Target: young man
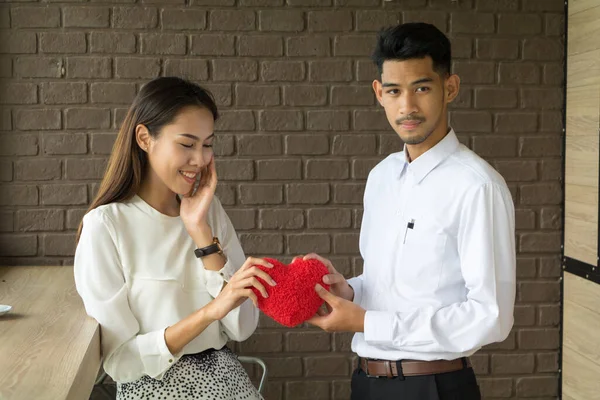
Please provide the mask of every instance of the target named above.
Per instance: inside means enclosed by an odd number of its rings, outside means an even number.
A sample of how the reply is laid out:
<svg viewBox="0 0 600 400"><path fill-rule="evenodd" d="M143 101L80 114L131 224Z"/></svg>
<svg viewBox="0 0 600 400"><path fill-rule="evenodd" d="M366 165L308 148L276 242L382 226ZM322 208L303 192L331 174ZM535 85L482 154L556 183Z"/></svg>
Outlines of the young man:
<svg viewBox="0 0 600 400"><path fill-rule="evenodd" d="M511 195L502 177L487 163L459 142L455 133L448 124L447 107L458 95L460 79L450 72L451 46L446 36L431 24L409 23L390 28L380 33L373 57L382 78L373 82L376 97L385 110L389 122L405 145L403 151L389 156L370 172L364 196L364 214L360 238L360 250L364 260L364 274L346 281L327 260L313 253L304 257L322 259L332 272L323 279L331 286L331 294L317 284L316 290L327 303L329 311L308 321L327 331L355 331L351 349L359 355L359 365L352 376L352 400L391 399L415 400L480 399L481 395L468 357L487 344L504 340L512 329L515 294L515 240L514 207Z"/></svg>

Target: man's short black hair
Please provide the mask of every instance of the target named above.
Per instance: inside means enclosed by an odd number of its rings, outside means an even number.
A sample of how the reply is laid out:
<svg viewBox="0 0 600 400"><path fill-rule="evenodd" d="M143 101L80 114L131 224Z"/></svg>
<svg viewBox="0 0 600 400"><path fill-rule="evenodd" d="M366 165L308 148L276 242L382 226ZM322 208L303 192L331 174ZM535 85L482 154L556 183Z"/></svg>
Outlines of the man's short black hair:
<svg viewBox="0 0 600 400"><path fill-rule="evenodd" d="M433 25L425 23L406 23L387 28L380 31L378 35L377 44L372 56L373 60L377 66L380 74L382 73L384 61L402 61L411 59L424 58L428 56L433 60L433 69L442 76L450 75L451 57L451 45L449 39L437 28Z"/></svg>

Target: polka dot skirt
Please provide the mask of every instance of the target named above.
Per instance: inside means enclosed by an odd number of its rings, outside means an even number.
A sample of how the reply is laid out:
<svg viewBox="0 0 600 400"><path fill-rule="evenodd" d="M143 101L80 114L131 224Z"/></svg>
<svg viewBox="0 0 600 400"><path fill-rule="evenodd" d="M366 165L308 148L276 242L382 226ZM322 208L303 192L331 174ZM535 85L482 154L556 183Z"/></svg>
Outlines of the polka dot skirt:
<svg viewBox="0 0 600 400"><path fill-rule="evenodd" d="M136 381L127 383L117 383L117 400L150 400L159 399L170 400L174 399L229 400L263 400L234 353L227 348L219 350L210 350L200 353L181 357L164 375L162 380L158 380L145 376Z"/></svg>

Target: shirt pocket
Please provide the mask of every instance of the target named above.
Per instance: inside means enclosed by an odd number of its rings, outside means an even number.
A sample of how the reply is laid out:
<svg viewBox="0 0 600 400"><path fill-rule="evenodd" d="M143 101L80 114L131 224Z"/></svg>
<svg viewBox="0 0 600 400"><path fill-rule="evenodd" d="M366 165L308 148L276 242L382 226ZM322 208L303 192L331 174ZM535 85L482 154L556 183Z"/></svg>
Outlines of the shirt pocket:
<svg viewBox="0 0 600 400"><path fill-rule="evenodd" d="M401 249L397 280L401 282L416 294L425 294L434 292L439 286L445 255L447 236L442 225L429 215L417 215L405 217L403 232L399 239Z"/></svg>

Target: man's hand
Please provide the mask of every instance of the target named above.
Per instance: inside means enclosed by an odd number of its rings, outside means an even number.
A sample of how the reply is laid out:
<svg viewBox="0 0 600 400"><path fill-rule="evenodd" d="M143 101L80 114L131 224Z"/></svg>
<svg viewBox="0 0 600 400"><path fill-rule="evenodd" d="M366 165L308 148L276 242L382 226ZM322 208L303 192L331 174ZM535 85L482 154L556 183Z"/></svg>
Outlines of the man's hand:
<svg viewBox="0 0 600 400"><path fill-rule="evenodd" d="M354 297L354 290L347 282L343 275L338 272L333 266L330 260L324 258L314 253L311 253L304 256L295 257L292 262L300 258L304 260L314 259L320 261L327 267L329 274L323 277L323 282L330 286L331 293L332 293L346 300L352 301Z"/></svg>
<svg viewBox="0 0 600 400"><path fill-rule="evenodd" d="M350 301L337 296L329 292L317 283L315 290L320 297L326 302L329 313L319 310L319 315L313 317L306 322L319 327L325 331L330 332L364 332L364 322L366 311L359 306Z"/></svg>

